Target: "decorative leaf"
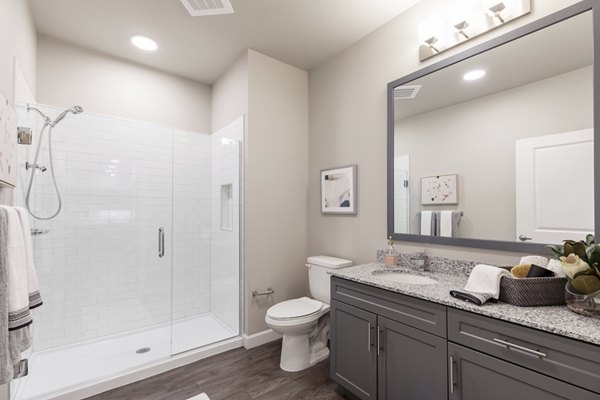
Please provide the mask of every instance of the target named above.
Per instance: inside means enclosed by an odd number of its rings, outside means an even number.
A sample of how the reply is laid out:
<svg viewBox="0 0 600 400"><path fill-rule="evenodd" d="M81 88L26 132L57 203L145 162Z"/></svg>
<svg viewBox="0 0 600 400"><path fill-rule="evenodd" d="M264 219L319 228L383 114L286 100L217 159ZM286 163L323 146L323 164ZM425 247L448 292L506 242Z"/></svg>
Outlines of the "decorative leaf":
<svg viewBox="0 0 600 400"><path fill-rule="evenodd" d="M574 289L581 294L590 294L595 292L600 291L600 279L595 275L585 275L580 273L570 282Z"/></svg>
<svg viewBox="0 0 600 400"><path fill-rule="evenodd" d="M585 241L588 246L589 246L595 243L595 239L594 234L587 234L586 237Z"/></svg>
<svg viewBox="0 0 600 400"><path fill-rule="evenodd" d="M564 240L564 254L567 256L572 253L576 255L581 259L587 262L588 260L586 252L586 243L582 241Z"/></svg>
<svg viewBox="0 0 600 400"><path fill-rule="evenodd" d="M547 247L552 251L553 255L557 258L564 256L564 251L563 246L559 245L549 245L545 247Z"/></svg>
<svg viewBox="0 0 600 400"><path fill-rule="evenodd" d="M584 276L591 275L596 276L596 272L595 269L591 268L589 268L589 269L575 273L573 277L573 279L574 279L580 276Z"/></svg>
<svg viewBox="0 0 600 400"><path fill-rule="evenodd" d="M600 263L600 245L593 244L588 247L586 253L587 253L588 263L591 267L594 264L596 264Z"/></svg>

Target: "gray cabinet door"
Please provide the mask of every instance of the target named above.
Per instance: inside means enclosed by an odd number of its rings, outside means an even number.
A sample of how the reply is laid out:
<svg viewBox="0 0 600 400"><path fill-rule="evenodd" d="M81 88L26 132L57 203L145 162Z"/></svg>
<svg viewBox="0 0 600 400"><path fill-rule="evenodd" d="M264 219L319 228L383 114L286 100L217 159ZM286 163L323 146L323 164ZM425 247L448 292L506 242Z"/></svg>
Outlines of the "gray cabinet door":
<svg viewBox="0 0 600 400"><path fill-rule="evenodd" d="M331 373L332 379L361 399L377 399L377 354L375 346L375 338L377 318L374 314L332 299L330 314L331 329L330 334L331 353L330 357Z"/></svg>
<svg viewBox="0 0 600 400"><path fill-rule="evenodd" d="M448 343L448 350L450 364L449 383L450 391L449 400L569 400L600 400L600 395L591 392L518 366L452 343Z"/></svg>
<svg viewBox="0 0 600 400"><path fill-rule="evenodd" d="M447 400L447 340L439 337L380 316L378 316L378 400L385 400Z"/></svg>

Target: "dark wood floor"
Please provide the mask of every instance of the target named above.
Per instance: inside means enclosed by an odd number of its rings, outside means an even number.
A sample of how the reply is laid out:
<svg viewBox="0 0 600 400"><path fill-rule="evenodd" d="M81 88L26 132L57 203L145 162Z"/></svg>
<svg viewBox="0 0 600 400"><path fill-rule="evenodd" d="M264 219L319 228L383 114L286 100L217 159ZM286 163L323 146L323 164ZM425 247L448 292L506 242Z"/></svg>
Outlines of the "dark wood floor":
<svg viewBox="0 0 600 400"><path fill-rule="evenodd" d="M284 372L279 367L281 341L277 341L249 350L241 348L226 352L136 383L125 386L88 398L88 400L143 400L184 400L204 392L213 400L341 400L347 398L338 393L337 385L329 378L329 361L324 361L306 370L294 373Z"/></svg>

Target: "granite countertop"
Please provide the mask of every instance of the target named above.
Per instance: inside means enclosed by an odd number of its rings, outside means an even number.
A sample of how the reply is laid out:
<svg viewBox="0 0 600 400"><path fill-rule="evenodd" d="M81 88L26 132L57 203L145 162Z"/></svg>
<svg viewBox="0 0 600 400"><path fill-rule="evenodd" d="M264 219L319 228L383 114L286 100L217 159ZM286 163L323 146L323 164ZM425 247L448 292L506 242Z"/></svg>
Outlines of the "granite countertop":
<svg viewBox="0 0 600 400"><path fill-rule="evenodd" d="M487 316L575 339L595 344L600 345L600 319L591 318L579 315L571 311L565 306L531 307L519 307L500 302L496 303L489 302L481 306L459 300L449 295L449 291L455 289L462 289L466 284L468 276L463 273L450 273L451 269L447 268L428 272L419 272L414 268L403 267L393 268L394 271L413 273L430 277L438 281L435 285L422 285L391 282L378 277L377 272L392 271L381 263L370 263L336 270L332 275L342 278L437 303Z"/></svg>

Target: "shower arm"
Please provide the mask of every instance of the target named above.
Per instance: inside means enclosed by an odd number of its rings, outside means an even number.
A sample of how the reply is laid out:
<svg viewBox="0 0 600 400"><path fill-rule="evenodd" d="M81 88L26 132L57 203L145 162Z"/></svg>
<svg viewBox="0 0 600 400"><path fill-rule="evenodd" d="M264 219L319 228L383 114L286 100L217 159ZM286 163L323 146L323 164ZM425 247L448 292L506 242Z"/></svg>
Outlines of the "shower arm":
<svg viewBox="0 0 600 400"><path fill-rule="evenodd" d="M27 111L31 111L32 110L39 114L43 119L45 125L52 125L52 122L48 116L47 116L38 109L34 107L33 107L28 104L27 107Z"/></svg>

